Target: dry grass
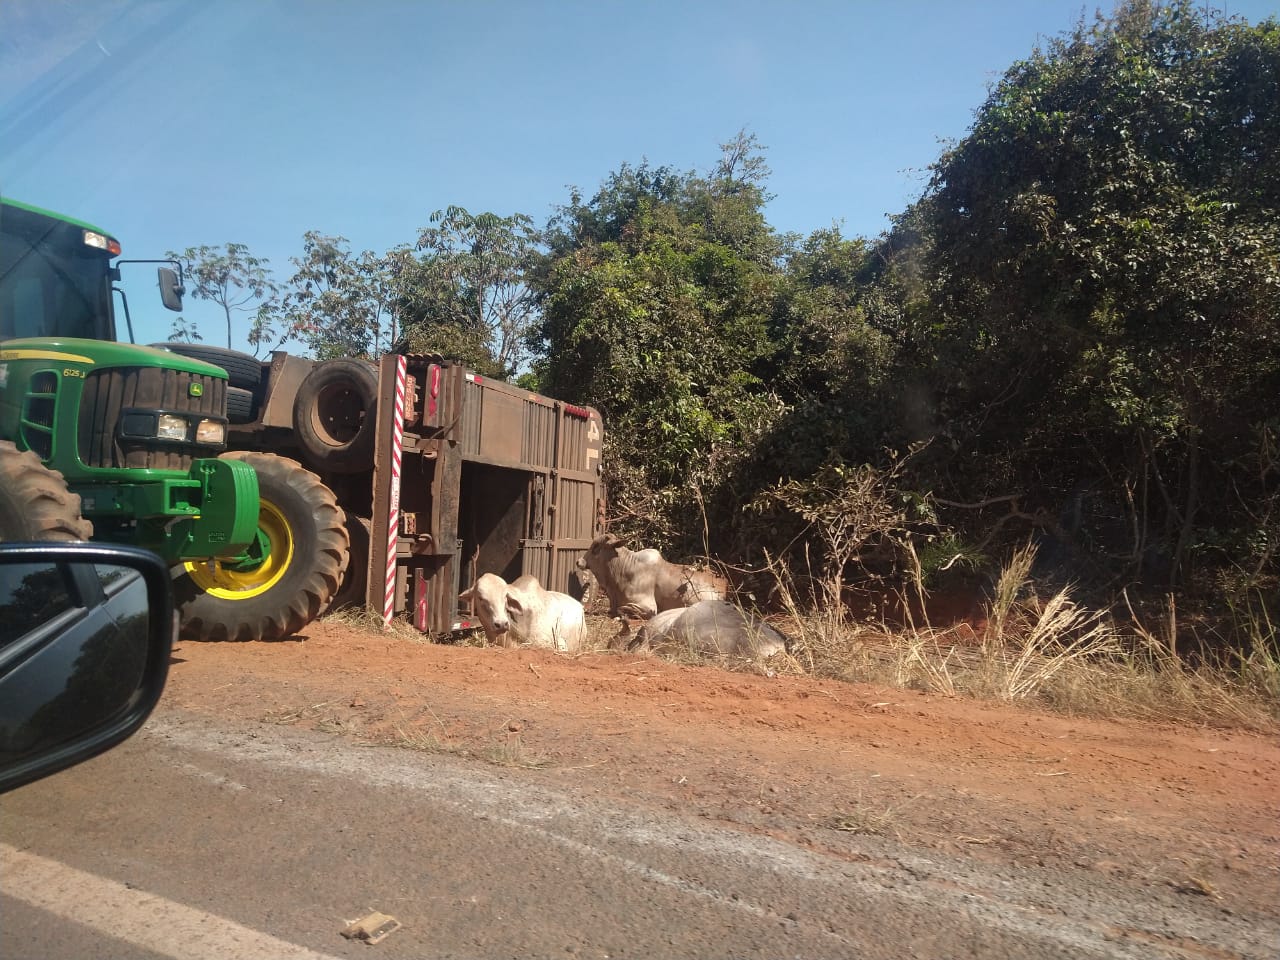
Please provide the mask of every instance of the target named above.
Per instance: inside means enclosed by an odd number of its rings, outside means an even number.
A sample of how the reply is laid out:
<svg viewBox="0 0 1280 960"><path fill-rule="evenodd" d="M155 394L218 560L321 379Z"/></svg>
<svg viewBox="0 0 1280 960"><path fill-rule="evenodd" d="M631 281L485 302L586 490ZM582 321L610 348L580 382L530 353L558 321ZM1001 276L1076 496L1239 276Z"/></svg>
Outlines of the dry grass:
<svg viewBox="0 0 1280 960"><path fill-rule="evenodd" d="M830 826L837 830L854 834L887 836L892 835L898 839L903 839L898 827L901 820L900 807L879 804L866 800L860 793L846 808L836 813L830 820Z"/></svg>
<svg viewBox="0 0 1280 960"><path fill-rule="evenodd" d="M1082 608L1071 599L1068 590L1064 589L1049 598L1044 604L1024 607L1015 604L1008 619L1002 619L998 627L988 629L982 643L982 662L989 667L995 698L1008 701L1026 699L1048 686L1053 679L1074 665L1099 662L1120 653L1122 649L1118 636L1099 612Z"/></svg>
<svg viewBox="0 0 1280 960"><path fill-rule="evenodd" d="M795 656L810 675L885 684L940 694L1032 704L1070 714L1180 722L1271 732L1280 731L1280 661L1259 643L1251 654L1229 653L1194 666L1177 653L1176 638L1178 629L1172 605L1158 629L1143 624L1129 609L1118 623L1113 611L1092 611L1076 603L1067 587L1041 601L1028 579L1035 552L1026 549L1016 552L999 581L987 609L987 625L980 637L971 628L939 629L926 622L893 629L884 624L851 623L828 611L802 616Z"/></svg>
<svg viewBox="0 0 1280 960"><path fill-rule="evenodd" d="M495 765L507 767L536 768L550 765L551 760L545 753L531 750L523 741L519 725L515 721L505 720L482 737L459 736L451 733L444 721L429 705L423 704L411 717L397 707L393 718L376 730L366 733L368 742L431 753L479 759ZM313 707L277 722L290 722L315 714Z"/></svg>
<svg viewBox="0 0 1280 960"><path fill-rule="evenodd" d="M392 722L390 729L375 736L371 742L426 752L479 759L498 766L532 769L551 765L551 758L543 752L531 750L524 742L520 732L509 722L504 722L489 742L479 746L449 734L440 718L428 708L430 723L416 722L401 714L399 720Z"/></svg>
<svg viewBox="0 0 1280 960"><path fill-rule="evenodd" d="M532 750L524 743L520 732L512 729L508 726L500 736L483 754L482 758L496 765L507 767L530 769L546 767L552 763L551 759L545 752Z"/></svg>
<svg viewBox="0 0 1280 960"><path fill-rule="evenodd" d="M329 732L335 732L344 729L343 720L333 711L329 709L340 700L331 700L298 708L273 711L266 714L261 718L263 722L281 725L301 724Z"/></svg>
<svg viewBox="0 0 1280 960"><path fill-rule="evenodd" d="M336 624L381 636L421 643L428 642L428 638L405 620L400 618L393 619L390 625L385 625L381 615L368 608L352 606L326 614L321 618L323 622Z"/></svg>
<svg viewBox="0 0 1280 960"><path fill-rule="evenodd" d="M942 695L1028 704L1069 714L1199 724L1269 733L1280 732L1280 658L1276 657L1277 627L1263 615L1246 625L1254 639L1250 653L1230 652L1192 664L1178 652L1179 625L1171 599L1158 623L1144 623L1132 609L1099 612L1079 605L1066 587L1042 600L1031 578L1034 548L1017 550L1002 572L987 606L986 627L979 632L968 626L936 627L925 620L894 628L883 622L854 622L820 595L798 601L786 571L772 564L784 613L772 622L793 641L789 654L763 659L710 658L691 649L663 650L663 658L686 664L712 663L723 668L765 675L803 675L921 690ZM626 650L618 622L601 616L588 616L588 634L579 655ZM488 751L484 759L507 766L543 766L545 759L529 753L518 737L505 737ZM407 729L400 734L405 745L440 752L458 752L457 748L428 733ZM378 616L345 611L330 617L344 624L385 634ZM423 642L422 634L398 621L390 635ZM275 720L296 723L297 716ZM913 609L904 597L901 609Z"/></svg>
<svg viewBox="0 0 1280 960"><path fill-rule="evenodd" d="M378 742L428 753L437 753L460 754L466 752L450 738L437 732L433 729L415 726L408 723L396 723L392 725L395 734L378 737Z"/></svg>
<svg viewBox="0 0 1280 960"><path fill-rule="evenodd" d="M578 654L584 654L625 651L627 643L634 634L629 633L623 634L623 624L606 616L588 613L586 617L587 630Z"/></svg>

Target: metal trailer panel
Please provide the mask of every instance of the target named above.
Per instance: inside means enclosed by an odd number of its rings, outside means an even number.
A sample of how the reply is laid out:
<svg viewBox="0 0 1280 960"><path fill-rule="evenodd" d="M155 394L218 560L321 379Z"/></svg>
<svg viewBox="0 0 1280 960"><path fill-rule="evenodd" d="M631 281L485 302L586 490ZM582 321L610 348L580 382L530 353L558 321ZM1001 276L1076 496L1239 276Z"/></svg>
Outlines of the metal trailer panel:
<svg viewBox="0 0 1280 960"><path fill-rule="evenodd" d="M565 470L588 473L595 472L599 464L603 433L599 414L591 409L565 404L562 409L561 435L559 441L559 455L557 466Z"/></svg>
<svg viewBox="0 0 1280 960"><path fill-rule="evenodd" d="M396 535L395 613L408 612L416 627L440 636L477 622L458 611L458 591L484 572L513 573L479 568L517 559L520 574L533 574L548 588L579 594L575 564L603 525L603 490L599 467L603 435L599 414L471 373L456 362L434 357L407 357L409 386L404 434L403 477L399 497L402 524ZM391 356L380 363L368 603L381 610L386 573L395 361ZM497 536L502 543L470 542L464 557L459 523L465 511L469 524L497 522L487 533L472 531L465 536ZM517 506L523 511L514 525L509 511Z"/></svg>
<svg viewBox="0 0 1280 960"><path fill-rule="evenodd" d="M434 608L431 618L431 633L438 634L449 633L457 619L457 597L459 592L460 572L458 515L461 497L462 455L454 438L447 431L437 442L431 489L431 503L430 507L432 546L435 561L429 570ZM462 397L462 383L465 371L458 365L445 373L450 396Z"/></svg>
<svg viewBox="0 0 1280 960"><path fill-rule="evenodd" d="M598 413L592 409L560 404L556 455L557 469L552 493L554 505L551 533L553 547L549 575L554 583L567 584L558 588L577 596L581 595L581 583L577 576L576 563L586 552L593 537L604 529L604 491L600 468L603 439L603 431Z"/></svg>
<svg viewBox="0 0 1280 960"><path fill-rule="evenodd" d="M596 533L597 493L598 484L586 480L561 477L551 529L552 538L558 540L581 540L589 542Z"/></svg>
<svg viewBox="0 0 1280 960"><path fill-rule="evenodd" d="M302 382L314 367L314 362L282 351L274 351L267 374L266 399L258 418L260 425L269 427L293 428L293 407L297 392Z"/></svg>
<svg viewBox="0 0 1280 960"><path fill-rule="evenodd" d="M555 583L551 574L551 547L549 543L543 540L524 540L522 544L522 573L534 576L549 589L561 589Z"/></svg>
<svg viewBox="0 0 1280 960"><path fill-rule="evenodd" d="M481 394L482 409L478 457L492 463L505 463L524 466L521 456L523 435L523 422L524 405L520 399L492 390L484 390Z"/></svg>
<svg viewBox="0 0 1280 960"><path fill-rule="evenodd" d="M457 399L459 406L457 416L460 430L459 441L462 453L474 456L479 455L481 448L481 428L483 420L485 390L482 382L477 382L473 377L466 377L463 382L461 395Z"/></svg>
<svg viewBox="0 0 1280 960"><path fill-rule="evenodd" d="M524 414L524 433L520 459L527 464L548 469L554 466L558 432L557 411L554 403L540 398L535 395L530 395L525 399Z"/></svg>

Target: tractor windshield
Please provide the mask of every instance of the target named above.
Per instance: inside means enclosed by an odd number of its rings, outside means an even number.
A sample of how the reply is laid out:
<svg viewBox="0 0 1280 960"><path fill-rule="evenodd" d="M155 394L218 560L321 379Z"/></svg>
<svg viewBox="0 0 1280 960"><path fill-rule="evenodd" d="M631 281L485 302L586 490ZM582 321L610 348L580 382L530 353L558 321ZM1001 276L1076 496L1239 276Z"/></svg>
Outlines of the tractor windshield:
<svg viewBox="0 0 1280 960"><path fill-rule="evenodd" d="M108 240L78 225L6 202L0 210L0 340L24 337L72 337L107 340L114 339L108 251L89 244L86 238Z"/></svg>

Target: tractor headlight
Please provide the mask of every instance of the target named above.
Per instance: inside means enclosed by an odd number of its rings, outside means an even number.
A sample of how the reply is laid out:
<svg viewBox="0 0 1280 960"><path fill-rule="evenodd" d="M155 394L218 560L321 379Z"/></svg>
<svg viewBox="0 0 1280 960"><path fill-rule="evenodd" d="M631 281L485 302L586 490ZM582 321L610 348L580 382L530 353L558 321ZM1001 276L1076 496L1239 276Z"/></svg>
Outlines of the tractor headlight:
<svg viewBox="0 0 1280 960"><path fill-rule="evenodd" d="M226 425L216 421L206 419L199 422L196 431L196 442L200 444L221 445L225 443Z"/></svg>
<svg viewBox="0 0 1280 960"><path fill-rule="evenodd" d="M177 440L181 441L187 438L189 427L189 422L185 417L169 414L161 414L158 418L156 433L157 439Z"/></svg>

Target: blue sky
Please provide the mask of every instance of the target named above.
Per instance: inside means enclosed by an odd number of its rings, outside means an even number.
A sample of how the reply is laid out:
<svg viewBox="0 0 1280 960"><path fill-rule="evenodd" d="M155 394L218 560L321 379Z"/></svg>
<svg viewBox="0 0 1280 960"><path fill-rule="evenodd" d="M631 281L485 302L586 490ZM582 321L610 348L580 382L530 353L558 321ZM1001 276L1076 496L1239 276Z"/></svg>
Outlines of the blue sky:
<svg viewBox="0 0 1280 960"><path fill-rule="evenodd" d="M413 241L432 211L457 203L475 212L528 213L540 224L578 186L588 195L624 161L706 170L718 159L718 144L746 127L768 148L771 223L779 230L806 233L838 222L847 234L875 235L918 194L943 143L964 135L989 86L1011 64L1097 7L1077 0L841 2L610 2L447 2L298 0L5 0L0 3L0 192L102 225L121 239L126 257L145 258L197 244L245 243L285 278L307 229L346 236L356 252ZM151 272L125 274L140 341L165 339L172 318L150 291ZM189 301L185 313L217 344L221 322L215 306ZM1279 12L1276 0L1233 0L1226 10L1254 22Z"/></svg>

